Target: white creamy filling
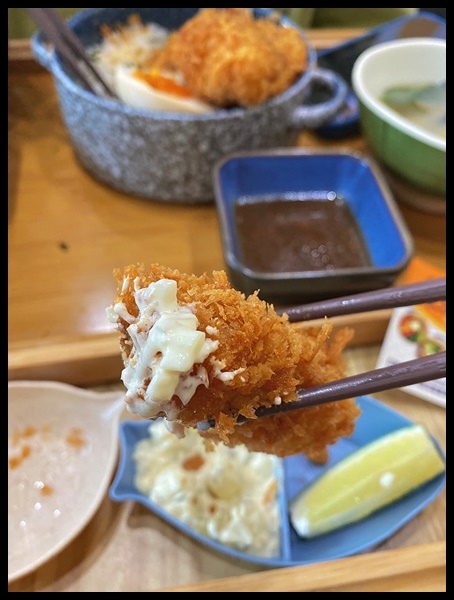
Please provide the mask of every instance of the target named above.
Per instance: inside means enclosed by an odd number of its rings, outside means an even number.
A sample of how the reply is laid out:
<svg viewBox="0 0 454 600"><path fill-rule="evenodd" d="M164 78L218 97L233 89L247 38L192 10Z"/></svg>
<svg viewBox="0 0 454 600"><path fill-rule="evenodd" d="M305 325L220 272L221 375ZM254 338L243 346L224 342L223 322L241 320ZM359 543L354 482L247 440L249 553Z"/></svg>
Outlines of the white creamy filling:
<svg viewBox="0 0 454 600"><path fill-rule="evenodd" d="M134 281L135 289L134 296L139 312L137 317L130 315L123 303L118 303L106 310L110 321L118 321L119 316L129 324L127 330L132 343L131 351L121 375L122 380L127 390L125 399L131 412L136 413L145 418L153 418L164 412L169 421L178 417L178 410L172 398L177 395L186 406L200 384L208 386L208 377L205 369L201 363L217 348L218 342L207 338L204 332L197 330L198 319L189 306L177 304L177 284L174 280L162 279L138 290L138 280Z"/></svg>

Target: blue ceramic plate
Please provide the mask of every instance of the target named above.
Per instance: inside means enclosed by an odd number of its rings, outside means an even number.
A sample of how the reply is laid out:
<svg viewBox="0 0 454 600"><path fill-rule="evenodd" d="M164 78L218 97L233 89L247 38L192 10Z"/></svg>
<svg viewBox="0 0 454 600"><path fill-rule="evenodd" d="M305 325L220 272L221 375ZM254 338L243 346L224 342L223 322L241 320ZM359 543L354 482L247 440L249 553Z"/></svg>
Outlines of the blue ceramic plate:
<svg viewBox="0 0 454 600"><path fill-rule="evenodd" d="M198 533L162 509L137 490L134 484L135 466L132 454L138 441L148 436L149 421L125 421L120 424L120 435L121 453L118 471L110 489L110 497L116 501L135 500L145 506L175 527L196 540L224 554L250 562L272 567L294 566L341 558L363 552L375 546L392 535L433 501L445 486L446 474L440 475L401 499L357 523L309 540L303 540L297 536L288 519L288 502L309 483L345 456L379 437L411 424L410 420L383 404L369 397L359 397L357 401L362 411L351 438L341 440L331 448L329 461L325 466L316 465L300 455L283 459L279 500L281 509L281 549L279 555L267 558L252 555L226 547Z"/></svg>

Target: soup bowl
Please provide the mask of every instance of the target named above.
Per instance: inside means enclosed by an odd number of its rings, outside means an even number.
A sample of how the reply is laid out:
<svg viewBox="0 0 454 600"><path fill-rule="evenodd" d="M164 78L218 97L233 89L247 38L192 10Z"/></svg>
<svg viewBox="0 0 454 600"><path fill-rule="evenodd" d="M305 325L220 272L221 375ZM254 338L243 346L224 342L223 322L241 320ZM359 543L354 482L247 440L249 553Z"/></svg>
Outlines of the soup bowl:
<svg viewBox="0 0 454 600"><path fill-rule="evenodd" d="M192 203L213 202L212 170L217 161L232 152L295 145L299 134L306 128L316 128L333 117L342 106L347 92L346 86L334 72L316 67L316 53L307 40L308 57L307 68L286 91L254 107L223 109L207 114L196 114L153 111L131 107L115 99L98 96L87 90L82 82L67 67L58 52L48 45L41 31L32 36L32 49L38 62L50 71L54 79L60 102L62 115L78 160L94 177L122 192L149 199ZM144 23L154 22L172 32L202 9L194 8L92 8L83 10L69 20L68 24L87 49L102 42L101 26L125 24L131 14L138 14ZM331 94L325 101L315 104L308 102L316 86L328 89ZM253 13L256 19L276 15L271 9L253 8ZM280 16L282 26L296 28L304 38L304 33L293 21Z"/></svg>
<svg viewBox="0 0 454 600"><path fill-rule="evenodd" d="M361 127L369 148L376 158L394 174L418 190L443 197L446 193L446 136L433 129L430 124L421 125L396 110L394 105L390 105L383 100L392 89L412 91L422 87L443 86L446 81L446 40L426 38L409 38L402 40L383 43L372 47L361 54L354 64L352 75L352 85L359 101ZM430 113L429 104L425 104L419 111Z"/></svg>

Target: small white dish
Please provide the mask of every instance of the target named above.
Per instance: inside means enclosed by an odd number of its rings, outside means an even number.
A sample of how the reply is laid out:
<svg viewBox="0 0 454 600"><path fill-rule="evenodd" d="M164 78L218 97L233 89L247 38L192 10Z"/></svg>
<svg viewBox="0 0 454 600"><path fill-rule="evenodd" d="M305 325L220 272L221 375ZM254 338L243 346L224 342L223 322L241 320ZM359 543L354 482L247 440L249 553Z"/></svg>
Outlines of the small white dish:
<svg viewBox="0 0 454 600"><path fill-rule="evenodd" d="M108 489L118 457L118 423L125 404L120 392L95 392L56 382L44 381L16 381L8 383L8 583L32 571L61 550L81 531L95 513Z"/></svg>

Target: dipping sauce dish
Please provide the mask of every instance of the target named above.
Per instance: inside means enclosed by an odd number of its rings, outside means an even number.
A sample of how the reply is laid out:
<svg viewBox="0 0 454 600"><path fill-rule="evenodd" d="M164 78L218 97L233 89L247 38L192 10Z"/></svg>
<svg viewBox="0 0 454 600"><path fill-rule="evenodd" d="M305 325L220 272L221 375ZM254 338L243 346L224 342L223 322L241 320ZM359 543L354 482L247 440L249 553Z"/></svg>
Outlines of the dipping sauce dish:
<svg viewBox="0 0 454 600"><path fill-rule="evenodd" d="M231 155L216 165L214 176L215 196L221 231L226 265L232 284L248 295L258 289L261 299L280 304L299 303L387 287L406 266L413 254L413 241L382 175L374 163L358 153L339 151L317 152L298 149L277 149L269 151Z"/></svg>

